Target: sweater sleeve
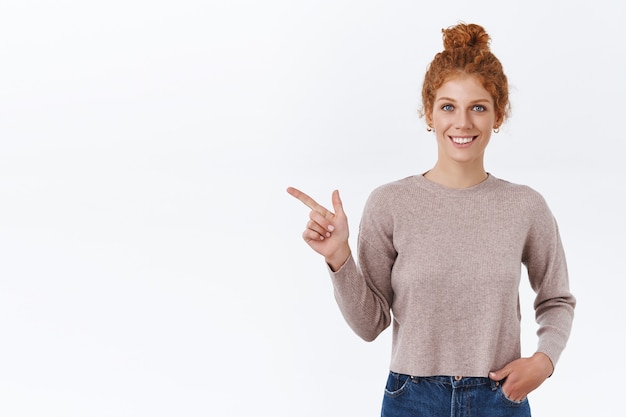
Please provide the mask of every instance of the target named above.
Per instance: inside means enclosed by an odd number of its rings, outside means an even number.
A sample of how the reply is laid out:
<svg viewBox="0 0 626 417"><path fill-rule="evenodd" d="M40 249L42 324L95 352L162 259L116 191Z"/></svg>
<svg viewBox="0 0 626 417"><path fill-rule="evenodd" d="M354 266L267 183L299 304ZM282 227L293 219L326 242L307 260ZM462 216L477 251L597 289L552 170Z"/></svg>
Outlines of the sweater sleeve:
<svg viewBox="0 0 626 417"><path fill-rule="evenodd" d="M392 225L392 216L380 205L385 203L373 193L366 203L360 226L358 240L358 262L351 256L338 271L333 272L329 269L334 289L335 298L345 319L354 332L366 341L372 341L391 324L391 306L393 299L393 292L391 284L391 272L397 254L393 246Z"/></svg>
<svg viewBox="0 0 626 417"><path fill-rule="evenodd" d="M557 223L543 198L539 198L538 208L532 221L526 241L522 260L527 269L531 286L536 294L534 305L536 320L539 326L537 331L538 339L538 352L546 353L555 367L570 335L576 301L569 289L569 281L565 255L560 236Z"/></svg>

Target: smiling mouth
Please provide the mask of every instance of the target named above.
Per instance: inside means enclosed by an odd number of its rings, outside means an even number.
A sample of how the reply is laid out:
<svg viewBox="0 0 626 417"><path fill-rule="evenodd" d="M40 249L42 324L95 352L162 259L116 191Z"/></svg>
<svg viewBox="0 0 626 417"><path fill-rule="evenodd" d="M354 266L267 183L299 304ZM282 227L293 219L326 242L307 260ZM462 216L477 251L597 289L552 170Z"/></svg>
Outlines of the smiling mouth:
<svg viewBox="0 0 626 417"><path fill-rule="evenodd" d="M460 145L467 144L473 141L476 137L477 136L474 136L470 137L450 137L453 142Z"/></svg>

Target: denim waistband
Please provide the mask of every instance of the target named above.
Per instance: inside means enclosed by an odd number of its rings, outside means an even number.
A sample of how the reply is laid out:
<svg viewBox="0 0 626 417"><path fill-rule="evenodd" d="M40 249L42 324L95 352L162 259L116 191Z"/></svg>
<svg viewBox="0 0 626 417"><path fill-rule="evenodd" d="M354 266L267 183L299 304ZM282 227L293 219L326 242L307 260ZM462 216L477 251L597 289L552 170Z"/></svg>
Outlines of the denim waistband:
<svg viewBox="0 0 626 417"><path fill-rule="evenodd" d="M500 381L494 381L487 377L474 377L452 376L431 376L423 377L411 376L411 380L414 382L429 382L449 385L453 387L468 387L486 385L490 385L493 390L500 385Z"/></svg>

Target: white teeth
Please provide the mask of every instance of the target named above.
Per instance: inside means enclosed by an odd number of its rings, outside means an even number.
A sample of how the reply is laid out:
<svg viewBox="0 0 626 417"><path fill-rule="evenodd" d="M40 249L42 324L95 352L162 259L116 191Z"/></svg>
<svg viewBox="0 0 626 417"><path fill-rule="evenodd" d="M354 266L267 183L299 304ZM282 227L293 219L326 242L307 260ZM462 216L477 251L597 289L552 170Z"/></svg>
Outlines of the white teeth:
<svg viewBox="0 0 626 417"><path fill-rule="evenodd" d="M465 144L471 142L473 139L473 137L452 137L452 139L455 143L460 144Z"/></svg>

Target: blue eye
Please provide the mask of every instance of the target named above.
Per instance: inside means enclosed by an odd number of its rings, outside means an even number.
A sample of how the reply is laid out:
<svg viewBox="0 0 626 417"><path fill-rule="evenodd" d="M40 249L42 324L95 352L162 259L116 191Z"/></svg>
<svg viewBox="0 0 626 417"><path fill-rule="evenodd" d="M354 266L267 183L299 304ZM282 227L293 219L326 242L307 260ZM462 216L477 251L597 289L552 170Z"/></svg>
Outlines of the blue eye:
<svg viewBox="0 0 626 417"><path fill-rule="evenodd" d="M446 104L441 107L442 110L446 111L450 111L454 110L454 106L450 104Z"/></svg>
<svg viewBox="0 0 626 417"><path fill-rule="evenodd" d="M482 112L486 111L486 107L482 105L474 105L473 108L473 110L478 112Z"/></svg>

